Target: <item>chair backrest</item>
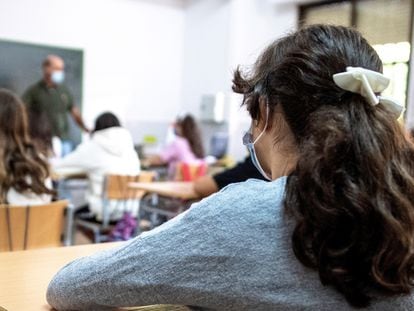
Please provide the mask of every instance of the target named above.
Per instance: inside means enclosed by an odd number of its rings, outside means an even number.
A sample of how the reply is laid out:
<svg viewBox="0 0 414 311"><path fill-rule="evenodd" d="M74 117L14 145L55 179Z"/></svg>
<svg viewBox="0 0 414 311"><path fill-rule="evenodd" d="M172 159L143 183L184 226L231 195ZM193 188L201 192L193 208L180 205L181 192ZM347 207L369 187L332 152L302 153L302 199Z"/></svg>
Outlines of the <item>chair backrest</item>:
<svg viewBox="0 0 414 311"><path fill-rule="evenodd" d="M143 171L138 175L134 176L124 175L107 175L106 177L104 194L106 199L111 200L124 200L137 199L141 198L144 194L144 192L139 190L133 189L127 185L131 182L152 182L156 176L156 172Z"/></svg>
<svg viewBox="0 0 414 311"><path fill-rule="evenodd" d="M67 200L62 200L43 205L22 206L6 205L0 205L0 251L12 251L41 248L61 246L61 238L64 225L64 211L68 204Z"/></svg>
<svg viewBox="0 0 414 311"><path fill-rule="evenodd" d="M206 175L207 171L207 165L205 162L193 163L186 163L182 162L177 164L176 169L175 178L173 178L177 181L193 181L199 177Z"/></svg>

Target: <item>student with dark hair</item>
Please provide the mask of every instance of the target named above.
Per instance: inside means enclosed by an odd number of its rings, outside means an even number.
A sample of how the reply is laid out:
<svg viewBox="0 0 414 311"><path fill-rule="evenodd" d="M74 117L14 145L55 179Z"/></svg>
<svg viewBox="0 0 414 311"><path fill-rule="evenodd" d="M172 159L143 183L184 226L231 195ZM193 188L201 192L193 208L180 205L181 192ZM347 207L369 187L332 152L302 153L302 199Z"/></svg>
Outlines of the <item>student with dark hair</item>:
<svg viewBox="0 0 414 311"><path fill-rule="evenodd" d="M205 154L200 130L194 117L188 114L178 118L174 124L175 139L166 146L159 155L152 156L148 160L148 165L156 165L169 164L169 176L172 177L175 173L176 165L179 163L197 163L205 157Z"/></svg>
<svg viewBox="0 0 414 311"><path fill-rule="evenodd" d="M199 178L194 181L194 190L199 197L203 198L208 196L222 189L230 184L235 183L241 182L245 181L249 179L259 179L266 180L254 166L250 157L247 157L244 161L237 163L233 168L227 169L222 172L215 174L211 176L209 175L203 176Z"/></svg>
<svg viewBox="0 0 414 311"><path fill-rule="evenodd" d="M93 132L94 133L98 131L113 127L121 127L120 122L117 117L113 114L109 112L104 112L106 113L103 113L97 118L95 122L95 126Z"/></svg>
<svg viewBox="0 0 414 311"><path fill-rule="evenodd" d="M118 306L147 305L165 303L195 306L208 310L347 310L360 307L369 310L412 310L414 305L413 287L414 265L414 150L397 120L402 110L395 102L380 95L390 81L382 74L382 63L376 52L355 29L337 26L312 25L276 41L266 48L249 73L235 72L233 90L244 95L244 103L252 118L251 129L244 139L256 167L269 182L254 180L232 185L192 206L188 211L163 225L117 248L77 260L64 267L51 282L47 295L48 302L59 310L103 310Z"/></svg>
<svg viewBox="0 0 414 311"><path fill-rule="evenodd" d="M89 210L98 220L102 220L102 208L103 204L102 200L103 186L105 175L109 174L128 175L138 175L140 172L140 162L137 154L135 151L133 141L130 133L124 128L122 128L118 118L109 111L100 115L95 122L95 127L91 135L91 139L82 143L71 153L62 159L59 159L53 162L53 167L56 172L73 168L85 171L88 175L90 185L87 197L89 206ZM121 217L122 213L118 215L112 215L114 219ZM111 213L115 207L110 210Z"/></svg>
<svg viewBox="0 0 414 311"><path fill-rule="evenodd" d="M46 159L42 156L40 151L30 138L28 131L28 122L26 109L21 100L13 93L4 89L0 89L0 204L26 205L41 204L49 203L54 193L51 189L51 184L49 168Z"/></svg>

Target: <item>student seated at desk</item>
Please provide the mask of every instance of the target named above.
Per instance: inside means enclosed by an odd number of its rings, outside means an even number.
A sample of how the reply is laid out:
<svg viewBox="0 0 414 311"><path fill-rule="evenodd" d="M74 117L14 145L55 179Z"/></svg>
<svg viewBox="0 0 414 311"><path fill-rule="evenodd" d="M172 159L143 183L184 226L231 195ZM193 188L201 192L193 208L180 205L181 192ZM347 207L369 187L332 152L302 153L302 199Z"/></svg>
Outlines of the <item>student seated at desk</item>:
<svg viewBox="0 0 414 311"><path fill-rule="evenodd" d="M212 176L208 175L199 178L194 181L194 190L200 198L206 197L222 189L228 185L234 183L242 182L251 179L259 179L266 180L254 166L250 157L247 157L244 161L239 163L235 167L231 168L219 173Z"/></svg>
<svg viewBox="0 0 414 311"><path fill-rule="evenodd" d="M4 89L0 89L0 204L25 205L29 205L46 204L50 202L53 194L48 163L31 139L28 132L28 122L26 109L20 99L13 93Z"/></svg>
<svg viewBox="0 0 414 311"><path fill-rule="evenodd" d="M314 25L275 41L259 57L253 69L244 73L237 70L234 76L233 90L244 95L244 103L253 119L250 131L244 138L256 167L270 182L252 180L232 185L192 206L189 210L154 230L140 236L120 247L77 260L64 267L50 283L47 295L48 302L59 310L105 310L115 306L147 305L165 303L195 306L207 310L324 310L352 310L356 308L379 311L413 310L414 246L414 147L406 138L397 120L403 109L395 101L378 96L390 82L382 73L382 63L376 52L355 29L338 26Z"/></svg>
<svg viewBox="0 0 414 311"><path fill-rule="evenodd" d="M122 128L120 122L116 116L109 112L101 114L96 120L91 139L80 144L74 151L63 158L53 162L53 169L57 172L70 168L80 169L87 173L90 184L87 199L89 204L88 209L98 220L102 220L102 209L103 203L102 199L105 175L109 174L126 175L138 175L140 172L140 162L137 154L135 151L133 141L130 133L124 128ZM118 218L123 215L120 214Z"/></svg>
<svg viewBox="0 0 414 311"><path fill-rule="evenodd" d="M174 125L175 139L165 147L159 155L152 156L147 160L147 164L152 165L157 165L168 164L169 168L169 178L173 179L176 173L176 168L178 163L197 164L202 163L203 159L205 155L200 130L193 116L189 115L186 115L182 117L178 117Z"/></svg>

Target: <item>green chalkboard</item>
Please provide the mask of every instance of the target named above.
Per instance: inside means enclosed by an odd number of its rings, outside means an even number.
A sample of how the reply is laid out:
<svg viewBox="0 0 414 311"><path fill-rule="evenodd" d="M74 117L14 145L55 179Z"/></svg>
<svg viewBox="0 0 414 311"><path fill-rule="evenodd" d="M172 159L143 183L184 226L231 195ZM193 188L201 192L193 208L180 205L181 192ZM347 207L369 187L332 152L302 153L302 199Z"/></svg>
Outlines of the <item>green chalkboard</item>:
<svg viewBox="0 0 414 311"><path fill-rule="evenodd" d="M0 88L6 88L12 90L21 96L27 88L41 79L42 75L41 65L46 56L50 54L56 54L63 58L65 62L65 83L73 95L76 103L81 109L82 105L83 51L78 49L72 49L52 46L32 44L5 40L0 40ZM71 127L70 131L72 140L77 144L80 140L81 136L80 131L69 117Z"/></svg>

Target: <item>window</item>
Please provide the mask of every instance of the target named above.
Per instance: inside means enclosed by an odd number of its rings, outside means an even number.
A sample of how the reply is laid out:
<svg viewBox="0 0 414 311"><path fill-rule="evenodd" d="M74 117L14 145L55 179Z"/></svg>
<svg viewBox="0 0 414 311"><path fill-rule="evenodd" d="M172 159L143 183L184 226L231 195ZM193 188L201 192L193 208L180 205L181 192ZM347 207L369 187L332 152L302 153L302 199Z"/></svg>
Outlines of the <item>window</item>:
<svg viewBox="0 0 414 311"><path fill-rule="evenodd" d="M392 81L389 88L384 92L384 96L391 96L406 106L406 98L407 94L409 65L411 46L411 37L413 8L411 0L346 0L344 1L335 0L331 1L321 1L299 6L299 25L308 25L318 23L324 23L348 26L352 26L359 30L375 49L383 62L384 66L384 74L389 77Z"/></svg>

